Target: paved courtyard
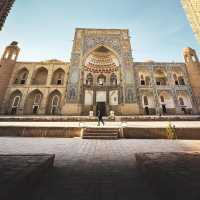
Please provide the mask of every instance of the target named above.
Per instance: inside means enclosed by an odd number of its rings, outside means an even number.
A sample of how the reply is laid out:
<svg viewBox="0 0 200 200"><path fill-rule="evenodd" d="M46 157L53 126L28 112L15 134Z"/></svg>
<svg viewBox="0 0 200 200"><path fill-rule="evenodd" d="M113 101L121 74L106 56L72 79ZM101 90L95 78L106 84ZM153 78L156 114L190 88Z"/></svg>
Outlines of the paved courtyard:
<svg viewBox="0 0 200 200"><path fill-rule="evenodd" d="M0 155L0 199L8 200L15 199L27 199L27 196L28 198L31 191L32 193L32 188L40 181L44 174L48 172L53 166L54 159L54 155L41 154L37 155L25 155L19 154L21 155Z"/></svg>
<svg viewBox="0 0 200 200"><path fill-rule="evenodd" d="M1 122L0 120L0 127L40 127L57 128L61 128L76 127L74 128L81 127L97 127L97 120L94 122L62 122L50 121L52 122L46 121L48 122L40 121L31 122L11 121L7 121ZM131 121L123 122L117 121L119 122L114 122L106 121L104 127L114 127L119 128L123 127L150 128L164 128L168 127L169 123L169 119L165 121ZM171 125L175 125L178 128L200 128L200 121L175 121L171 120Z"/></svg>
<svg viewBox="0 0 200 200"><path fill-rule="evenodd" d="M147 199L156 199L152 193L148 188L145 181L142 178L136 166L136 162L135 153L144 152L183 152L200 151L200 141L190 141L180 140L176 141L162 140L129 140L125 139L119 140L95 140L42 138L0 138L0 154L26 154L47 153L56 155L55 162L55 167L41 182L41 183L32 195L32 200L60 200L64 199L77 200L129 200L136 199L140 200Z"/></svg>

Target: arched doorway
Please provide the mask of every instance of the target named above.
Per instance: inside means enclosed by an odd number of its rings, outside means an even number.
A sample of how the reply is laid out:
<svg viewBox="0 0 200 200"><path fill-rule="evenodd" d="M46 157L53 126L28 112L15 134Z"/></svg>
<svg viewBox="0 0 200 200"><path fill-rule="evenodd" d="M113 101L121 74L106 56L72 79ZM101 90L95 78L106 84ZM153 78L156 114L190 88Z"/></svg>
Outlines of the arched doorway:
<svg viewBox="0 0 200 200"><path fill-rule="evenodd" d="M185 91L179 91L178 96L178 103L181 109L181 114L191 114L192 112L192 105L191 100L189 94Z"/></svg>
<svg viewBox="0 0 200 200"><path fill-rule="evenodd" d="M43 96L42 92L40 90L36 89L37 90L32 91L28 96L25 103L24 110L24 114L28 114L29 115L33 114L34 115L39 114L41 108L41 104Z"/></svg>
<svg viewBox="0 0 200 200"><path fill-rule="evenodd" d="M161 109L161 113L165 115L176 114L176 110L172 94L171 95L170 91L162 91L159 96L160 105Z"/></svg>
<svg viewBox="0 0 200 200"><path fill-rule="evenodd" d="M28 71L26 68L24 68L20 70L17 74L17 75L14 80L14 84L19 84L23 85L27 83L26 82L28 77L29 72Z"/></svg>
<svg viewBox="0 0 200 200"><path fill-rule="evenodd" d="M110 77L110 82L111 86L117 86L118 82L117 84L117 77L115 73L112 73Z"/></svg>
<svg viewBox="0 0 200 200"><path fill-rule="evenodd" d="M63 85L64 84L64 80L65 72L63 69L57 69L53 74L52 80L51 84L54 85Z"/></svg>
<svg viewBox="0 0 200 200"><path fill-rule="evenodd" d="M167 76L165 71L161 69L157 69L155 72L155 77L156 85L166 85L167 83Z"/></svg>
<svg viewBox="0 0 200 200"><path fill-rule="evenodd" d="M106 84L106 76L104 74L100 74L97 79L97 82L98 86L105 86Z"/></svg>
<svg viewBox="0 0 200 200"><path fill-rule="evenodd" d="M38 69L34 74L32 78L32 84L35 85L45 85L47 81L48 71L46 68L42 67Z"/></svg>
<svg viewBox="0 0 200 200"><path fill-rule="evenodd" d="M56 115L60 114L61 110L60 106L61 100L61 93L57 90L54 91L49 95L48 100L47 108L46 113L52 115Z"/></svg>
<svg viewBox="0 0 200 200"><path fill-rule="evenodd" d="M21 98L22 100L22 95L21 91L17 90L11 93L9 102L8 107L8 113L12 115L16 115L18 111L19 107L20 109Z"/></svg>

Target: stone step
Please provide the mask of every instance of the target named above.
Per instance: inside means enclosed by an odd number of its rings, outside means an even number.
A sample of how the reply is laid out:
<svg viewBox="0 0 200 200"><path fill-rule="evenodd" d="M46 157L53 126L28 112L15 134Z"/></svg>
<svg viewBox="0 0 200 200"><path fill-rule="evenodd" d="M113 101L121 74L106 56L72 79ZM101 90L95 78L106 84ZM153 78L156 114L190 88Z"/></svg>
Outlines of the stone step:
<svg viewBox="0 0 200 200"><path fill-rule="evenodd" d="M119 132L119 129L109 128L86 128L85 131L90 132Z"/></svg>
<svg viewBox="0 0 200 200"><path fill-rule="evenodd" d="M84 139L118 139L119 137L119 129L113 128L88 128L84 129L82 137Z"/></svg>
<svg viewBox="0 0 200 200"><path fill-rule="evenodd" d="M117 134L120 132L118 131L105 131L99 132L101 131L98 132L90 130L91 131L83 131L86 133L101 134L105 134L103 133L110 134Z"/></svg>
<svg viewBox="0 0 200 200"><path fill-rule="evenodd" d="M86 130L85 133L88 133L101 134L105 133L110 134L115 133L119 133L119 131L100 131L90 130Z"/></svg>
<svg viewBox="0 0 200 200"><path fill-rule="evenodd" d="M94 136L85 136L85 135L81 138L86 139L108 139L109 140L118 139L118 135L114 136L102 136L98 135Z"/></svg>
<svg viewBox="0 0 200 200"><path fill-rule="evenodd" d="M84 130L92 131L90 130L94 131L92 130L99 131L119 131L119 129L117 128L87 128Z"/></svg>
<svg viewBox="0 0 200 200"><path fill-rule="evenodd" d="M100 136L98 135L103 136L118 136L118 135L117 131L116 133L100 133L102 134L96 133L87 132L83 134L85 135L83 136Z"/></svg>

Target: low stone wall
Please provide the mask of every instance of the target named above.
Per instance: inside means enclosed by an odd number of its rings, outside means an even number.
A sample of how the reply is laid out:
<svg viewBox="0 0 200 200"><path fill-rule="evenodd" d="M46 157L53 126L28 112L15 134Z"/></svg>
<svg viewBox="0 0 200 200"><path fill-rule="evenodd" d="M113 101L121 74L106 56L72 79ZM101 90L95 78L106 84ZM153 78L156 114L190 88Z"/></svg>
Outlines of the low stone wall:
<svg viewBox="0 0 200 200"><path fill-rule="evenodd" d="M0 135L1 137L5 136L18 137L47 137L68 138L79 137L81 136L82 128L72 128L74 127L65 128L47 127L49 128L25 127L0 127ZM168 139L167 135L167 131L166 128L144 128L130 127L125 128L127 127L120 129L123 133L124 138L137 139ZM200 139L200 128L176 128L176 133L177 139Z"/></svg>
<svg viewBox="0 0 200 200"><path fill-rule="evenodd" d="M19 136L24 137L58 137L67 138L80 137L81 135L81 128L42 128L33 127L35 128L29 127L0 127L0 136L13 136L15 137Z"/></svg>
<svg viewBox="0 0 200 200"><path fill-rule="evenodd" d="M123 130L123 134L125 138L140 139L167 139L167 135L166 134L165 129L159 128L124 128Z"/></svg>
<svg viewBox="0 0 200 200"><path fill-rule="evenodd" d="M125 128L124 127L123 132L125 138L140 139L167 139L167 133L166 128ZM193 139L195 140L200 139L200 128L176 128L176 135L177 139Z"/></svg>

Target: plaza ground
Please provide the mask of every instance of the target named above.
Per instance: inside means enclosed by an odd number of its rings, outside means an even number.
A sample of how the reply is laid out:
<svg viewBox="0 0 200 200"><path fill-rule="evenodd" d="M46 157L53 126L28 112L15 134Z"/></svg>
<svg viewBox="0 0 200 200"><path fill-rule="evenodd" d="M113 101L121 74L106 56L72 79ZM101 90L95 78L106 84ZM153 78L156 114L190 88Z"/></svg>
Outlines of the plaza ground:
<svg viewBox="0 0 200 200"><path fill-rule="evenodd" d="M133 121L118 122L114 122L106 121L104 127L114 127L119 128L123 127L138 128L164 128L168 127L169 123L170 122L171 124L176 126L176 128L200 128L200 121ZM79 122L69 122L41 121L30 121L32 122L26 121L7 121L1 122L0 120L0 127L4 128L5 127L14 127L19 128L17 127L22 127L51 128L72 128L97 127L97 119L96 122L87 121Z"/></svg>
<svg viewBox="0 0 200 200"><path fill-rule="evenodd" d="M31 200L58 200L66 199L75 200L126 200L139 199L137 200L150 199L157 199L149 188L146 182L141 176L136 163L136 153L157 152L200 152L200 141L186 140L136 140L130 139L110 140L84 140L77 138L72 139L56 138L16 138L2 137L0 140L0 154L41 154L39 153L55 154L55 166L53 170L41 180L41 184L35 189L34 193L29 195Z"/></svg>
<svg viewBox="0 0 200 200"><path fill-rule="evenodd" d="M200 140L200 121L156 121L150 120L152 121L105 121L105 126L98 127L105 131L106 134L106 129L109 129L110 131L114 131L118 130L119 136L120 138L143 139L168 139L168 134L167 129L171 123L171 127L175 126L176 138L180 139L191 140ZM84 136L84 133L89 132L85 129L93 129L96 133L97 129L97 121L79 121L53 121L52 118L44 118L41 117L37 119L41 121L1 121L0 122L0 136L6 136L37 137L44 137L67 138L80 137ZM23 120L28 120L28 118L23 118ZM42 121L43 120L51 120L49 121Z"/></svg>

